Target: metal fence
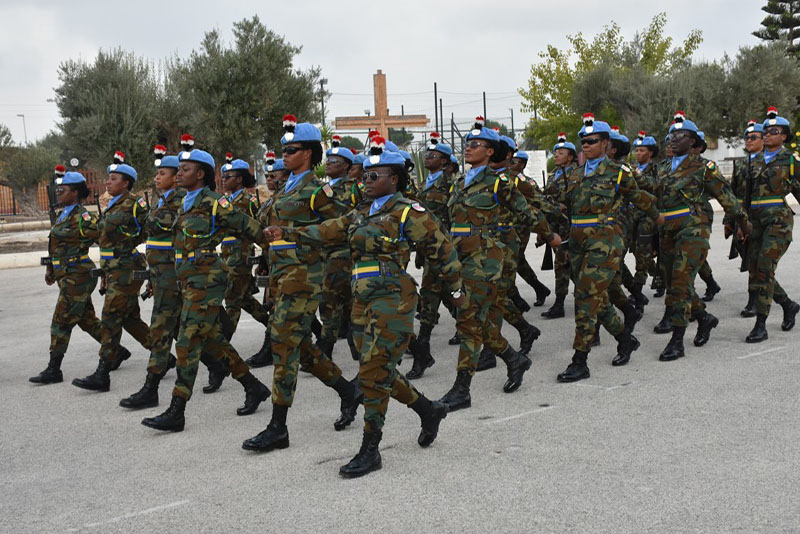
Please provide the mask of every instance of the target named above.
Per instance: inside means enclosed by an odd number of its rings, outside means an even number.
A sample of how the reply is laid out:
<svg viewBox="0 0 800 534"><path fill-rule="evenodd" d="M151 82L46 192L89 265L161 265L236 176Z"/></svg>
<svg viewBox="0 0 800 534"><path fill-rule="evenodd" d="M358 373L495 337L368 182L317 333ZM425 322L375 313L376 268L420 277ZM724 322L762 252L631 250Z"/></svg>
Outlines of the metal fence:
<svg viewBox="0 0 800 534"><path fill-rule="evenodd" d="M11 215L20 215L20 209L16 196L11 188L6 186L0 186L0 215L4 216ZM88 186L92 194L102 195L105 191L105 175L93 169L83 169L79 170L86 178ZM37 206L39 210L43 213L47 212L49 208L47 189L47 182L41 182L36 186Z"/></svg>

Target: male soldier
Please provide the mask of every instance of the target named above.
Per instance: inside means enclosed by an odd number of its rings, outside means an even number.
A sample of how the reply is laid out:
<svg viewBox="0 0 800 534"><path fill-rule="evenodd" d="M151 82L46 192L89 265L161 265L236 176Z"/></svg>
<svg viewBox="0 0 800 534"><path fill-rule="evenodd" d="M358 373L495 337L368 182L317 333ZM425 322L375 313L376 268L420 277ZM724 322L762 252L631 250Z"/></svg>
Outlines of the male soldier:
<svg viewBox="0 0 800 534"><path fill-rule="evenodd" d="M553 146L553 158L556 168L544 188L544 193L551 202L555 202L566 191L569 177L575 169L577 161L577 153L575 145L567 140L566 133L558 133L557 143ZM558 234L566 237L561 246L554 251L555 295L556 299L552 307L540 315L547 319L561 318L565 316L564 302L569 291L569 286L571 275L568 247L569 225L555 226L556 221L548 220ZM565 206L557 204L562 211L566 210Z"/></svg>
<svg viewBox="0 0 800 534"><path fill-rule="evenodd" d="M755 302L756 324L745 340L749 343L757 343L767 339L766 321L772 300L782 306L784 315L781 327L785 332L793 328L800 305L791 300L775 279L777 264L791 242L793 225L793 213L786 203L785 198L791 192L796 198L800 197L800 188L795 173L795 165L800 161L800 157L783 146L792 139L789 120L779 116L776 108L769 107L766 121L762 124L764 152L757 153L750 165L750 174L735 184L749 204L749 213L753 229L745 244L747 248L745 253L748 261L748 292ZM732 220L724 220L726 236L733 233ZM750 125L748 134L756 135L755 125Z"/></svg>

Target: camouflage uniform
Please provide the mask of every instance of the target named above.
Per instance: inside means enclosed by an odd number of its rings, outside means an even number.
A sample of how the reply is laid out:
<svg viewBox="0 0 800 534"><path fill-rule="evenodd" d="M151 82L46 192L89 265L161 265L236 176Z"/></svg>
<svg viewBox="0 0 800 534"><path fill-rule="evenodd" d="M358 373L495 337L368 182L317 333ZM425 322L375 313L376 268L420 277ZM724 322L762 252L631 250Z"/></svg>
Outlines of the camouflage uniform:
<svg viewBox="0 0 800 534"><path fill-rule="evenodd" d="M144 199L135 197L129 192L124 192L117 201L104 212L98 223L101 264L105 279L106 290L101 322L103 327L100 357L109 365L116 359L123 328L145 348L150 349L149 326L141 320L138 297L143 280L134 280L134 271L143 271L146 266L145 258L135 249L143 240L144 235L142 228L148 214L148 208Z"/></svg>
<svg viewBox="0 0 800 534"><path fill-rule="evenodd" d="M774 277L779 260L788 248L792 240L793 223L794 213L785 201L785 197L791 193L800 198L800 186L795 174L795 165L800 164L800 156L783 147L769 164L765 162L763 151L751 160L750 170L752 174L751 185L751 206L749 212L752 230L746 242L748 265L748 289L756 294L755 308L758 315L769 316L771 301L781 304L785 303L789 297ZM743 164L737 167L733 182L734 193L740 200L744 198L747 185L747 166ZM725 224L733 224L733 217L726 216L724 220Z"/></svg>
<svg viewBox="0 0 800 534"><path fill-rule="evenodd" d="M652 245L653 235L656 230L655 223L640 210L634 209L633 213L635 229L634 233L635 239L634 243L635 271L633 278L633 283L638 286L643 286L646 282L649 273L655 275L655 265ZM659 170L654 162L650 162L644 170L634 169L634 176L640 189L654 195Z"/></svg>
<svg viewBox="0 0 800 534"><path fill-rule="evenodd" d="M257 222L245 214L235 209L225 197L204 187L192 201L187 211L182 202L175 223L174 243L177 275L181 283L183 300L180 318L180 328L176 344L177 358L177 377L172 396L188 400L191 396L196 377L201 354L206 351L218 359L224 359L233 377L238 380L249 374L249 369L223 334L220 319L220 311L227 288L227 276L224 264L215 252L216 246L221 243L224 236L232 235L266 246L266 241Z"/></svg>
<svg viewBox="0 0 800 534"><path fill-rule="evenodd" d="M448 293L440 278L428 265L424 263L422 279L419 290L419 317L420 325L431 329L438 321L439 315L438 311L443 298ZM450 185L446 175L443 171L429 187L423 187L418 194L419 201L440 225L443 231L447 232L449 228L449 218L447 204L449 195Z"/></svg>
<svg viewBox="0 0 800 534"><path fill-rule="evenodd" d="M225 295L225 309L235 333L243 309L261 323L267 326L269 319L269 313L253 296L252 290L254 282L248 260L254 253L253 241L245 238L240 238L234 235L224 236L221 245L221 254L226 266L228 280ZM248 193L242 189L232 197L227 197L234 209L239 211L251 218L255 218L258 211L258 200L255 194Z"/></svg>
<svg viewBox="0 0 800 534"><path fill-rule="evenodd" d="M575 288L575 319L576 325L573 349L587 354L591 347L598 321L616 338L623 332L624 325L611 305L608 292L613 280L619 276L620 264L624 247L622 229L615 221L621 203L631 203L655 219L658 215L652 195L640 190L628 167L605 158L590 175L585 176L585 167L580 167L570 174L566 189L558 198L559 202L567 206L570 214L571 230L569 241L569 256Z"/></svg>
<svg viewBox="0 0 800 534"><path fill-rule="evenodd" d="M319 302L323 280L324 268L321 250L285 240L269 243L268 261L270 272L270 287L274 292L274 306L271 321L271 337L274 365L272 402L276 405L288 407L292 405L297 379L298 367L300 363L328 386L333 387L341 376L341 370L311 342L311 327ZM279 193L265 215L267 226L282 226L293 228L317 224L325 220L340 217L344 207L333 199L333 190L308 172L291 191Z"/></svg>
<svg viewBox="0 0 800 534"><path fill-rule="evenodd" d="M356 327L355 343L360 352L359 383L364 394L365 428L367 432L380 431L384 423L390 396L407 405L413 404L421 395L396 368L413 334L414 313L417 305L416 282L405 272L413 242L425 254L426 262L450 292L462 287L459 275L460 265L450 239L442 232L439 221L418 204L396 193L374 214L369 216L370 206L367 202L342 217L311 226L286 230L285 239L312 246L349 243L352 257L353 322Z"/></svg>
<svg viewBox="0 0 800 534"><path fill-rule="evenodd" d="M147 371L162 376L168 369L170 353L173 339L177 337L182 300L175 268L175 254L173 244L173 226L182 203L185 191L181 189L174 189L164 201L160 201L158 206L149 212L145 225L146 239L146 258L150 273L150 282L153 294L153 306L150 325L151 351Z"/></svg>
<svg viewBox="0 0 800 534"><path fill-rule="evenodd" d="M742 220L747 219L729 185L722 177L714 163L692 155L687 155L685 160L673 171L669 165L660 169L656 188L659 209L664 213L666 221L661 230L661 260L668 288L665 304L671 312L671 325L685 329L691 316L702 316L706 307L694 290L694 280L708 253L710 232L708 215L704 212L704 204L710 195L716 198L728 214Z"/></svg>
<svg viewBox="0 0 800 534"><path fill-rule="evenodd" d="M72 330L76 325L88 333L98 342L102 342L102 326L95 313L91 297L97 283L97 278L91 275L94 264L88 255L89 247L95 242L99 235L96 218L78 203L63 220L59 218L50 231L48 248L54 276L59 288L59 294L50 327L50 352L62 356L66 353Z"/></svg>
<svg viewBox="0 0 800 534"><path fill-rule="evenodd" d="M470 184L465 189L465 176L461 176L454 184L448 203L450 230L461 261L466 301L457 314L457 326L460 342L457 370L473 375L477 365L481 346L484 342L492 352L502 355L508 347L508 342L499 334L483 339L490 308L498 297L497 286L502 274L505 248L498 236L498 227L503 221L503 212L510 210L514 217L522 224L537 232L547 241L552 240L553 234L544 216L538 210L532 212L524 197L507 177L495 174L488 167L479 171Z"/></svg>
<svg viewBox="0 0 800 534"><path fill-rule="evenodd" d="M569 257L568 237L570 233L569 220L567 219L565 224L557 225L557 221L552 218L548 218L548 221L555 232L564 237L563 244L554 251L554 256L555 292L556 296L566 296L569 291L569 285L571 277L571 269ZM544 195L552 201L557 202L559 198L563 197L562 193L566 191L567 184L572 173L575 172L575 167L569 166L553 173L549 179L544 189Z"/></svg>

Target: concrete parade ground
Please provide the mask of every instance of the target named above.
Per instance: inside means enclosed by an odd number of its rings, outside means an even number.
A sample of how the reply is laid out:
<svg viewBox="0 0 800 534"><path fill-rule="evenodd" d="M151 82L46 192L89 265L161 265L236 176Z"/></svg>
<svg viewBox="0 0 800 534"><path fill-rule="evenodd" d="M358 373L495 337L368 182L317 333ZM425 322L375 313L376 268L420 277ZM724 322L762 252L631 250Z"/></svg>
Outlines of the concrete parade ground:
<svg viewBox="0 0 800 534"><path fill-rule="evenodd" d="M706 347L692 346L696 323L687 328L685 358L665 364L657 360L670 336L652 333L663 312L663 299L652 298L635 333L643 344L626 367L610 366L617 344L606 331L589 357L592 378L575 384L556 383L556 375L569 364L574 329L572 295L567 298L567 318L548 321L538 317L555 299L525 315L544 332L531 351L533 363L519 392L504 395L505 365L477 374L472 383L472 408L448 414L432 447L422 450L415 441L420 427L414 412L391 400L381 448L383 469L360 479L342 480L337 472L360 448L363 409L354 424L340 433L332 429L340 407L337 395L308 374L300 374L295 404L288 417L290 448L260 455L241 450L241 442L264 429L272 410L268 401L252 416L239 417L234 413L245 397L240 385L228 377L218 393L202 394L207 375L203 365L186 412L186 430L176 434L156 432L139 424L142 418L160 413L168 406L175 372L171 370L160 386L160 407L131 413L117 402L142 387L148 354L125 333L122 340L134 355L111 375L111 392L95 394L70 385L72 378L89 375L97 365L98 344L77 327L63 364L64 383L38 387L27 381L47 365L50 321L58 289L44 285L44 266L0 270L0 399L5 410L0 433L0 533L75 532L599 532L800 532L799 326L789 333L780 331L782 309L775 304L768 320L769 341L751 346L743 341L756 320L738 317L747 300L746 277L727 256L729 245L718 222L712 235L711 265L722 290L707 308L721 320ZM442 318L430 341L436 362L415 385L434 400L444 394L454 381L457 347L447 346L455 323L442 306ZM793 299L800 300L800 250L795 243L781 261L777 277ZM261 347L263 328L245 313L232 343L245 359ZM338 341L333 356L349 379L358 371L344 340ZM271 388L272 367L253 370ZM538 268L543 249L530 249L529 261ZM518 279L522 295L532 303L534 291ZM517 332L507 325L503 332L518 347ZM149 322L152 299L142 304L142 317ZM99 316L103 298L95 291L94 304ZM407 355L399 370L405 374L412 365ZM552 289L552 271L539 276ZM698 293L706 289L698 278Z"/></svg>

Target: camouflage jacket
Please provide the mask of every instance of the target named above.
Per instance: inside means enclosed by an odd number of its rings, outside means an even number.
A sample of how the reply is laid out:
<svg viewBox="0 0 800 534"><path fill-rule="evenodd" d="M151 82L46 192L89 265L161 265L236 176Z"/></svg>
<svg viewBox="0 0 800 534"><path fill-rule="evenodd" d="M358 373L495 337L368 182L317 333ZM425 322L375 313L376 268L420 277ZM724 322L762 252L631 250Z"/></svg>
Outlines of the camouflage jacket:
<svg viewBox="0 0 800 534"><path fill-rule="evenodd" d="M797 177L796 166L800 164L800 155L783 147L776 156L767 164L763 152L755 156L750 162L749 171L752 177L750 181L751 191L751 204L748 212L749 218L762 222L767 222L792 216L793 212L786 202L785 197L790 194L794 195L796 199L800 200L800 182ZM748 165L744 162L735 162L732 183L732 190L739 200L743 202L748 182ZM728 225L732 220L726 216L724 221Z"/></svg>
<svg viewBox="0 0 800 534"><path fill-rule="evenodd" d="M136 198L129 192L125 192L111 207L107 208L98 222L99 235L98 244L100 248L101 268L105 271L124 269L132 270L144 268L145 263L136 248L144 239L144 233L143 228L149 212L147 204L143 198Z"/></svg>
<svg viewBox="0 0 800 534"><path fill-rule="evenodd" d="M650 161L643 171L636 166L633 170L633 175L639 188L651 194L655 194L656 185L658 180L658 165L652 161Z"/></svg>
<svg viewBox="0 0 800 534"><path fill-rule="evenodd" d="M516 221L542 236L547 242L553 238L553 234L547 221L539 210L531 210L525 198L513 183L506 176L494 174L488 166L478 173L465 189L465 174L458 178L451 188L451 192L448 202L448 213L451 226L450 231L464 269L464 276L471 279L486 279L487 274L484 259L489 248L504 246L498 239L499 227L503 222L504 212L510 211Z"/></svg>
<svg viewBox="0 0 800 534"><path fill-rule="evenodd" d="M355 180L346 176L334 184L329 184L334 194L334 198L343 206L345 210L350 210L355 208L365 201L362 189ZM350 258L350 253L346 244L324 244L323 246L325 259L344 258Z"/></svg>
<svg viewBox="0 0 800 534"><path fill-rule="evenodd" d="M228 267L234 268L238 267L247 266L247 260L254 252L253 241L246 238L240 238L232 234L224 237L221 243L221 254ZM251 218L257 219L257 214L259 210L259 203L256 194L250 193L242 189L236 197L232 200L226 194L226 197L235 210L239 211Z"/></svg>
<svg viewBox="0 0 800 534"><path fill-rule="evenodd" d="M265 226L279 226L293 228L317 224L326 220L340 217L347 209L335 199L332 188L315 177L313 172L309 172L292 191L286 192L282 189L274 196L274 200L264 214ZM271 277L276 280L284 273L288 274L296 269L316 264L322 260L322 252L319 247L310 247L285 240L269 243L268 260Z"/></svg>
<svg viewBox="0 0 800 534"><path fill-rule="evenodd" d="M338 218L325 221L321 224L285 230L284 239L313 247L326 243L348 244L353 263L353 284L355 294L366 300L371 300L373 296L380 296L380 291L393 283L392 278L407 276L405 269L409 261L412 246L425 255L426 263L443 279L452 292L462 286L460 275L461 266L451 240L441 229L438 221L417 202L407 199L399 191L385 203L382 208L373 215L369 215L371 204L366 203Z"/></svg>
<svg viewBox="0 0 800 534"><path fill-rule="evenodd" d="M418 194L418 199L427 210L430 213L437 218L444 231L449 231L448 201L450 188L450 184L445 173L443 171L430 186L426 188L424 182Z"/></svg>
<svg viewBox="0 0 800 534"><path fill-rule="evenodd" d="M526 199L531 208L541 211L545 216L553 231L557 233L565 228L568 228L568 220L561 205L552 201L542 190L535 181L527 178L524 174L519 173L514 180L515 184Z"/></svg>
<svg viewBox="0 0 800 534"><path fill-rule="evenodd" d="M146 238L146 257L148 265L152 268L157 265L170 265L174 270L175 256L173 242L174 231L173 227L185 194L185 190L175 188L161 207L157 205L148 214L144 227Z"/></svg>
<svg viewBox="0 0 800 534"><path fill-rule="evenodd" d="M711 223L705 206L710 197L716 198L728 214L741 222L746 221L747 217L733 193L730 186L720 173L715 163L689 154L673 172L671 164L660 168L656 190L658 205L666 220L663 231L676 231L684 227Z"/></svg>
<svg viewBox="0 0 800 534"><path fill-rule="evenodd" d="M58 221L52 226L48 238L48 251L55 276L59 280L70 274L77 273L85 273L94 268L94 264L88 256L89 249L99 236L96 217L78 203L62 221Z"/></svg>

